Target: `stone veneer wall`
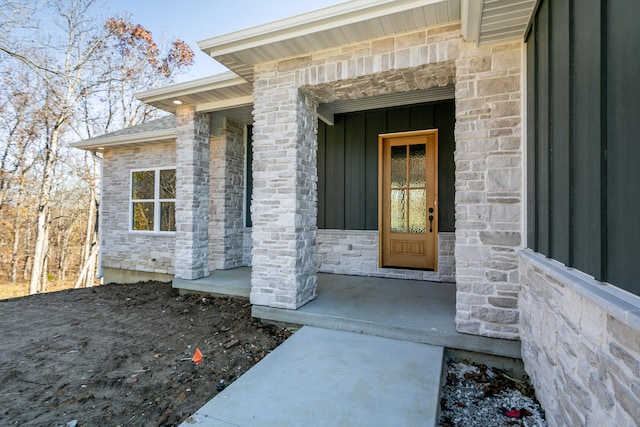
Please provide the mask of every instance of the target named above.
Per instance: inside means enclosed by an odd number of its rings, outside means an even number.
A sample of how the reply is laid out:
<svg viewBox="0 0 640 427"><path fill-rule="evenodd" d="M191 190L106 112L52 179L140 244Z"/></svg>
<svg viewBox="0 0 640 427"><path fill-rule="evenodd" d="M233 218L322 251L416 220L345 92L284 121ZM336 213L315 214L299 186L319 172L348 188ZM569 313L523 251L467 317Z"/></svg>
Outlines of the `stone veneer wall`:
<svg viewBox="0 0 640 427"><path fill-rule="evenodd" d="M173 256L175 236L171 234L156 234L144 232L129 232L130 216L129 202L131 171L135 169L155 168L160 167L172 168L176 166L176 149L174 143L163 143L159 144L150 144L143 147L105 149L102 166L102 185L105 190L102 196L101 236L102 264L104 268L108 268L164 274L174 274Z"/></svg>
<svg viewBox="0 0 640 427"><path fill-rule="evenodd" d="M209 270L235 268L244 265L244 217L243 213L244 199L244 175L245 127L231 119L224 119L220 137L211 137L210 166L209 170L210 178L209 237Z"/></svg>
<svg viewBox="0 0 640 427"><path fill-rule="evenodd" d="M318 271L324 273L366 276L413 280L455 282L455 259L454 255L455 243L455 234L439 232L438 237L438 272L378 267L378 231L342 230L318 230L317 236L318 254Z"/></svg>
<svg viewBox="0 0 640 427"><path fill-rule="evenodd" d="M175 277L182 279L191 280L208 276L209 272L208 268L209 188L209 119L206 114L196 113L193 106L185 105L177 107L176 146L176 185L177 189L176 202L175 272Z"/></svg>
<svg viewBox="0 0 640 427"><path fill-rule="evenodd" d="M521 332L522 354L525 367L534 385L550 426L636 426L640 417L640 297L630 294L611 285L605 285L582 273L528 250L520 252L520 273L522 289L519 304L522 320Z"/></svg>
<svg viewBox="0 0 640 427"><path fill-rule="evenodd" d="M295 261L293 253L303 248L315 247L316 193L316 157L314 115L317 103L360 98L456 84L456 279L458 284L457 327L463 332L515 339L519 334L517 252L520 246L521 172L521 110L520 103L522 42L479 48L462 41L459 25L439 27L333 49L295 58L257 65L254 69L254 113L256 124L254 131L254 204L252 301L257 304L293 307L292 296L300 288L305 289L301 301L311 297L316 264L315 255L311 249ZM287 292L288 304L268 296ZM309 167L301 165L298 159L310 155ZM281 187L286 176L288 196L284 197ZM283 276L282 267L290 269L293 264L296 268ZM285 221L275 221L284 213L290 218ZM303 209L309 216L295 216ZM291 173L299 177L293 186ZM306 107L300 109L302 98Z"/></svg>
<svg viewBox="0 0 640 427"><path fill-rule="evenodd" d="M252 266L252 262L251 253L253 243L252 236L252 228L248 227L245 227L243 233L243 266Z"/></svg>
<svg viewBox="0 0 640 427"><path fill-rule="evenodd" d="M521 106L521 76L522 42L479 48L461 41L460 56L456 63L456 149L454 157L456 168L455 190L456 228L456 279L457 283L456 320L457 331L502 338L517 339L519 335L519 314L517 306L519 290L517 251L521 244L522 171L521 138L522 115Z"/></svg>

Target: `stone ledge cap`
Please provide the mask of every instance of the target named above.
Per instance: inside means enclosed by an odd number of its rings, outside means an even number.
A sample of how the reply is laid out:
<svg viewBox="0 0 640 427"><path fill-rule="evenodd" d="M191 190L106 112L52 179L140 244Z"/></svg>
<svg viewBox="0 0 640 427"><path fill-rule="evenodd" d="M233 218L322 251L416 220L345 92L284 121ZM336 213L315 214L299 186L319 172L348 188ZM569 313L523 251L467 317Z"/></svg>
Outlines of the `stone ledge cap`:
<svg viewBox="0 0 640 427"><path fill-rule="evenodd" d="M518 253L522 260L531 264L535 267L580 295L592 301L621 322L636 330L640 330L640 297L609 283L597 281L591 276L576 269L566 266L558 261L546 257L529 249L522 249Z"/></svg>

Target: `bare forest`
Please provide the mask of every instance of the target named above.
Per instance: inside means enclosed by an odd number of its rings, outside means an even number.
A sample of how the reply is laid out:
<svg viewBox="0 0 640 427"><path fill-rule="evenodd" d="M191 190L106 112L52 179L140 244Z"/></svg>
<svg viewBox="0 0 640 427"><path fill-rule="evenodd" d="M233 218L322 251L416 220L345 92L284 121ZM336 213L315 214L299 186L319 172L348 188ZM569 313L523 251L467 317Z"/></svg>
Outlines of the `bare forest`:
<svg viewBox="0 0 640 427"><path fill-rule="evenodd" d="M103 16L100 3L93 0L44 0L37 3L17 0L0 0L0 299L3 289L14 289L12 296L41 293L53 288L94 286L99 255L100 169L100 153L83 152L69 147L69 143L90 138L157 118L161 113L135 99L136 92L172 83L176 75L189 67L193 61L193 51L181 40L157 40L141 25L131 22L127 16Z"/></svg>

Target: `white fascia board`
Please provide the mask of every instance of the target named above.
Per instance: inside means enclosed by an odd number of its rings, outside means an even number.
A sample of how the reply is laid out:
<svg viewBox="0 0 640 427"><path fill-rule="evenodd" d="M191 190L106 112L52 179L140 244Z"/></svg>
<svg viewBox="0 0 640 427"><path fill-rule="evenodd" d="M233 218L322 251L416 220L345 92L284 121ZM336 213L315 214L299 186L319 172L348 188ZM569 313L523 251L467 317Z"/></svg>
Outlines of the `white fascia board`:
<svg viewBox="0 0 640 427"><path fill-rule="evenodd" d="M120 135L112 137L96 138L88 140L71 143L70 146L78 149L93 150L110 147L126 145L133 145L165 141L171 140L175 140L177 136L175 129L165 129L135 134Z"/></svg>
<svg viewBox="0 0 640 427"><path fill-rule="evenodd" d="M143 102L152 102L196 93L239 85L248 83L247 81L233 72L227 72L209 77L194 80L177 84L149 90L133 94L137 99Z"/></svg>
<svg viewBox="0 0 640 427"><path fill-rule="evenodd" d="M396 13L441 2L444 0L354 0L292 17L199 41L198 45L201 50L213 57L232 53L318 32Z"/></svg>
<svg viewBox="0 0 640 427"><path fill-rule="evenodd" d="M461 11L460 9L462 23L461 30L462 35L465 41L470 42L478 42L482 16L483 0L461 0Z"/></svg>

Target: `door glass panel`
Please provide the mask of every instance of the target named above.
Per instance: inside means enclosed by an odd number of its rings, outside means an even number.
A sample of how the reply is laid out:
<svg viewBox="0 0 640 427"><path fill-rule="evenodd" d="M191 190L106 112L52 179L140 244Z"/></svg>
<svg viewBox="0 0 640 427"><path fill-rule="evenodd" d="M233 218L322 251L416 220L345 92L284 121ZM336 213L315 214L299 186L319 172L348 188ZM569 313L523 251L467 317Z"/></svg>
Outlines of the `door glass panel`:
<svg viewBox="0 0 640 427"><path fill-rule="evenodd" d="M407 209L406 190L391 190L391 213L390 217L391 221L391 233L405 233L407 226Z"/></svg>
<svg viewBox="0 0 640 427"><path fill-rule="evenodd" d="M406 146L392 146L391 149L391 188L401 188L406 187L407 178L406 165L407 159Z"/></svg>
<svg viewBox="0 0 640 427"><path fill-rule="evenodd" d="M409 167L409 179L410 183L409 186L413 188L420 187L426 187L426 165L425 161L426 157L426 147L423 143L418 145L411 145L409 149L410 162Z"/></svg>
<svg viewBox="0 0 640 427"><path fill-rule="evenodd" d="M409 233L422 234L426 233L426 190L424 189L411 189L409 192Z"/></svg>

